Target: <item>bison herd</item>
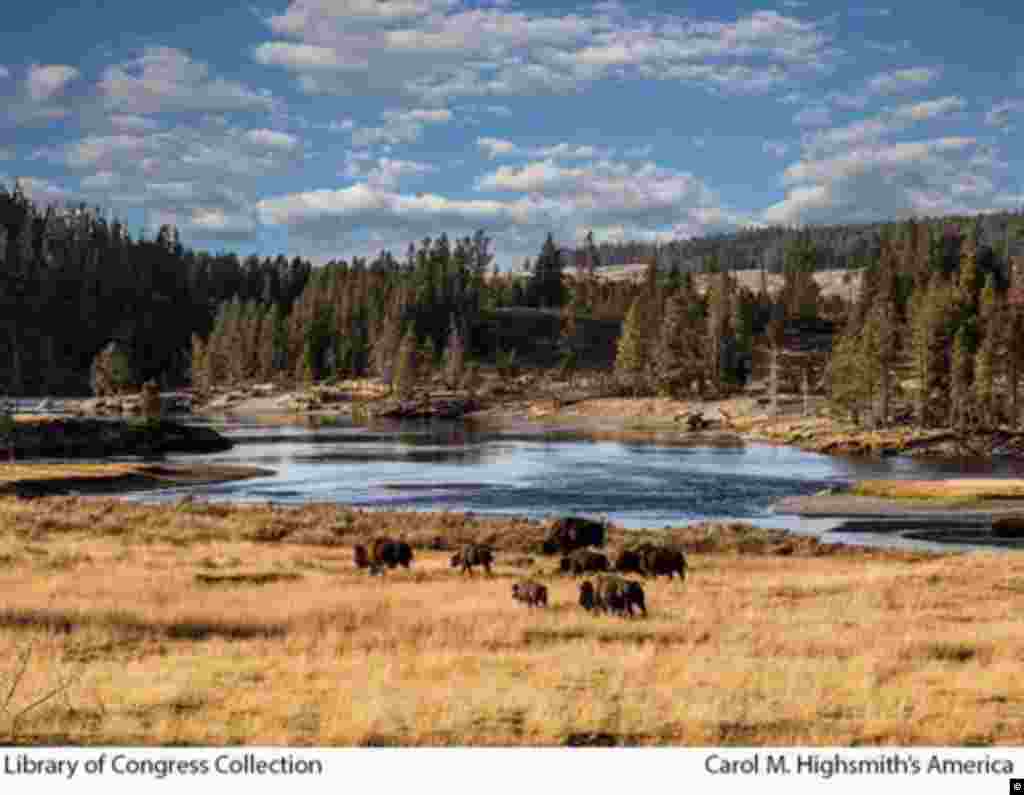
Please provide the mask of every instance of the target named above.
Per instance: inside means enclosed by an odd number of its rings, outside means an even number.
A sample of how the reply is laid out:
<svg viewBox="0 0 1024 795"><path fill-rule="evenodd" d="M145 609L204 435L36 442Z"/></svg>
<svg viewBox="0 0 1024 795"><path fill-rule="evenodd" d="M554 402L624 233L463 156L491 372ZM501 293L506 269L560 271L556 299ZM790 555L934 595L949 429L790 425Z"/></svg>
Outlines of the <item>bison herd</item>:
<svg viewBox="0 0 1024 795"><path fill-rule="evenodd" d="M663 576L685 580L687 569L686 557L682 551L674 547L647 542L621 550L612 560L592 547L604 547L607 530L604 524L579 517L565 517L554 522L541 546L541 552L548 555L560 554L559 572L576 577L595 575L579 584L578 603L584 610L622 616L647 615L645 592L641 582L620 575L631 574L652 578ZM355 566L375 574L401 566L408 569L413 561L413 551L407 542L379 536L367 546L354 546ZM469 543L461 546L450 558L450 567L472 576L475 567L482 567L490 577L495 558L493 550L487 544ZM546 607L548 603L548 587L532 579L522 579L512 585L512 598L530 607Z"/></svg>

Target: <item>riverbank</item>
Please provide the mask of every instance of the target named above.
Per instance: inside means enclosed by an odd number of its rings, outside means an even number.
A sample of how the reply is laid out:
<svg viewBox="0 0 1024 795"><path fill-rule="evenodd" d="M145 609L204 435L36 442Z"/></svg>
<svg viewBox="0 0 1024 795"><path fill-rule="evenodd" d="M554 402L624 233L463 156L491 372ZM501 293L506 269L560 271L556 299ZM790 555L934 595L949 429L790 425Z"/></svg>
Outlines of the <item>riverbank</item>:
<svg viewBox="0 0 1024 795"><path fill-rule="evenodd" d="M231 449L232 443L212 429L187 425L169 420L133 421L71 417L17 417L0 445L0 455L7 454L8 460L40 458L100 458L114 456L160 455L168 453L205 453L222 452Z"/></svg>
<svg viewBox="0 0 1024 795"><path fill-rule="evenodd" d="M15 496L35 498L69 494L92 495L119 494L150 490L214 484L274 475L273 470L250 466L197 464L182 465L121 463L114 464L13 464L0 464L0 496Z"/></svg>
<svg viewBox="0 0 1024 795"><path fill-rule="evenodd" d="M870 431L829 415L824 398L781 395L778 414L772 414L764 396L742 395L720 400L677 400L669 398L597 397L542 376L524 376L503 381L489 381L472 402L464 395L453 402L453 393L443 392L418 398L419 415L462 418L479 425L507 429L544 427L571 429L600 439L644 440L687 445L737 445L749 442L783 444L819 454L862 457L904 456L949 459L985 459L995 456L1024 459L1024 434L1004 429L960 435L948 429L917 429L900 426ZM265 395L235 391L218 397L196 409L199 414L247 417L265 424L292 424L319 417L346 416L365 422L395 412L397 406L377 379L360 379L325 388Z"/></svg>
<svg viewBox="0 0 1024 795"><path fill-rule="evenodd" d="M1018 670L1024 649L1014 605L1024 588L1024 559L1017 556L926 554L845 547L734 524L672 529L668 535L687 549L690 567L687 583L645 580L649 617L631 620L587 614L576 605L576 581L553 574L557 562L534 552L545 528L538 522L467 515L355 511L322 504L290 509L183 501L175 505L146 505L105 498L50 498L30 502L0 498L0 576L6 599L0 611L0 660L27 660L11 701L15 711L58 686L66 689L27 712L15 728L0 720L0 742L27 744L469 745L1020 745L1024 735L1017 713L1024 694ZM412 569L372 577L354 567L351 546L381 533L405 536L416 550ZM451 546L468 539L490 541L498 551L494 576L463 577L448 566ZM550 607L533 611L511 600L511 583L528 574L548 585ZM627 536L612 528L613 548Z"/></svg>

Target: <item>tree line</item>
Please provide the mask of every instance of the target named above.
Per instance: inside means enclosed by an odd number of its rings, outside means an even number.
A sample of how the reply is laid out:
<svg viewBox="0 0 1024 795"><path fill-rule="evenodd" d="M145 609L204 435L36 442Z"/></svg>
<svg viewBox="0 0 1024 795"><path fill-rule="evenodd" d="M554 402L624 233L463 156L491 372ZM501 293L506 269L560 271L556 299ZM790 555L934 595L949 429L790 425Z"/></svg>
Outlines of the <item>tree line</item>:
<svg viewBox="0 0 1024 795"><path fill-rule="evenodd" d="M155 378L166 386L184 383L188 375L191 334L208 335L220 303L233 298L275 304L286 313L305 286L313 267L303 259L240 257L231 253L213 254L184 248L175 229L166 225L150 240L140 234L133 238L122 223L82 206L72 209L36 206L17 185L10 191L0 185L0 394L14 395L81 394L89 390L95 356L112 344L123 356L129 381L136 384Z"/></svg>

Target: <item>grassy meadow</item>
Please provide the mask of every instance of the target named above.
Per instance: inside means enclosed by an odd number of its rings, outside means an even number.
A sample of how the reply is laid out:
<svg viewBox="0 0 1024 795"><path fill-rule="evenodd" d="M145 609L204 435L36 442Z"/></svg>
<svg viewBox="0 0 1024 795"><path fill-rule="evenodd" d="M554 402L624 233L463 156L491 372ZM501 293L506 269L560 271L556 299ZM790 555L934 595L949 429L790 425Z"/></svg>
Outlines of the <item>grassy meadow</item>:
<svg viewBox="0 0 1024 795"><path fill-rule="evenodd" d="M577 607L575 581L552 574L557 561L531 553L544 531L539 522L451 514L360 512L323 504L292 509L185 502L154 507L104 498L54 497L34 500L0 499L0 742L7 744L512 745L615 744L660 745L1024 745L1024 638L1018 609L1024 601L1024 557L1012 554L936 555L839 547L740 525L710 524L666 533L688 550L690 573L686 582L646 581L649 619L590 616ZM372 577L353 566L351 545L381 532L404 536L417 550L413 569ZM447 545L485 539L499 550L495 576L464 577L448 567ZM551 606L532 610L511 600L511 582L530 573L549 585ZM613 530L612 548L626 536Z"/></svg>

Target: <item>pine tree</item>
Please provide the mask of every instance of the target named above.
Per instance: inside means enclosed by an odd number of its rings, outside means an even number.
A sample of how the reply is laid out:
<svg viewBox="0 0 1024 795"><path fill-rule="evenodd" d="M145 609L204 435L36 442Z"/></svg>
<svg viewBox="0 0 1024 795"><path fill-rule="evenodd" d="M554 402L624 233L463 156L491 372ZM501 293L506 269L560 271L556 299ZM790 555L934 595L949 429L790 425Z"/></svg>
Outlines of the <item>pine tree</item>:
<svg viewBox="0 0 1024 795"><path fill-rule="evenodd" d="M642 303L640 298L635 298L625 318L617 344L617 354L615 362L615 373L622 383L632 389L635 398L644 387L645 377L648 367L648 342L641 317Z"/></svg>
<svg viewBox="0 0 1024 795"><path fill-rule="evenodd" d="M962 325L955 334L951 355L951 426L955 428L962 433L966 429L970 416L970 403L972 387L971 357L968 345L966 329Z"/></svg>
<svg viewBox="0 0 1024 795"><path fill-rule="evenodd" d="M705 364L705 355L703 349L704 335L700 327L692 322L690 311L682 296L678 295L669 300L655 352L654 361L655 382L661 394L678 398L689 393L695 381L701 381Z"/></svg>
<svg viewBox="0 0 1024 795"><path fill-rule="evenodd" d="M400 399L406 399L411 395L418 382L419 360L420 352L414 331L411 326L402 338L395 357L395 362L392 387Z"/></svg>
<svg viewBox="0 0 1024 795"><path fill-rule="evenodd" d="M1003 328L1002 312L999 305L992 274L988 274L980 299L979 310L980 330L983 336L975 357L974 399L978 418L986 428L996 424L1001 413L996 403L995 383L998 379L1003 350L1002 340Z"/></svg>
<svg viewBox="0 0 1024 795"><path fill-rule="evenodd" d="M445 351L444 374L447 385L452 389L457 389L461 383L465 372L465 344L454 315L450 316L450 327L447 345Z"/></svg>
<svg viewBox="0 0 1024 795"><path fill-rule="evenodd" d="M191 361L190 368L191 382L193 390L199 393L207 393L210 388L210 382L206 346L203 341L197 334L193 333L191 339Z"/></svg>

